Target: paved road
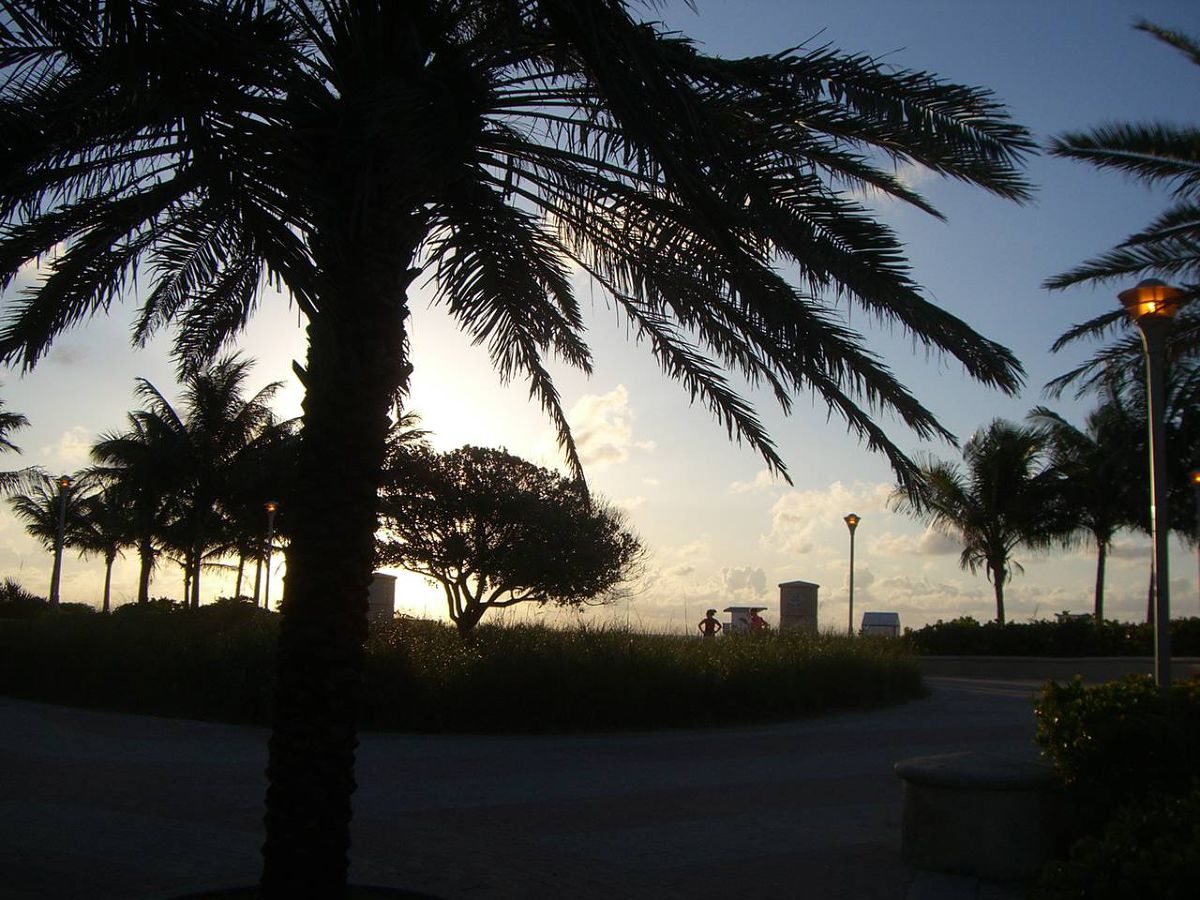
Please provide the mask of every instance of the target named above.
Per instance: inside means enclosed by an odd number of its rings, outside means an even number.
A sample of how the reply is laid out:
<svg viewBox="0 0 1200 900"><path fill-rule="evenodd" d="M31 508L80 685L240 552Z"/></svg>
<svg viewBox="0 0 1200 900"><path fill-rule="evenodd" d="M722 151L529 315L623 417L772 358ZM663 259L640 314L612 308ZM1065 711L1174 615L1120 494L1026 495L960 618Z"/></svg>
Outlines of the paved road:
<svg viewBox="0 0 1200 900"><path fill-rule="evenodd" d="M896 708L763 727L576 737L495 737L364 735L359 757L352 877L357 882L410 887L450 898L663 898L894 898L898 900L1007 896L1004 890L962 879L915 874L899 858L900 787L891 766L905 757L976 748L1032 753L1034 683L931 678L931 696ZM262 729L85 711L0 698L0 898L148 900L257 880L266 737Z"/></svg>

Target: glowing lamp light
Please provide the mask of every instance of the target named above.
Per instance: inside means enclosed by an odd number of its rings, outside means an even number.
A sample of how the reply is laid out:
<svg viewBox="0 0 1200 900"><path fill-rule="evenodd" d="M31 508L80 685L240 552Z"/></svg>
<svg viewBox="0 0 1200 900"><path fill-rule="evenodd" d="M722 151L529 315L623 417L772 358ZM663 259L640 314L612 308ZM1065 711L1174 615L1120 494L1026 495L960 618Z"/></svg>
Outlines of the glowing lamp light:
<svg viewBox="0 0 1200 900"><path fill-rule="evenodd" d="M843 518L851 532L855 530L860 521L860 517L853 513L851 513Z"/></svg>
<svg viewBox="0 0 1200 900"><path fill-rule="evenodd" d="M1137 286L1118 293L1118 297L1126 312L1135 323L1145 319L1171 319L1178 309L1184 292L1156 279L1142 280Z"/></svg>
<svg viewBox="0 0 1200 900"><path fill-rule="evenodd" d="M264 509L269 514L275 513L279 507L279 502L272 500L264 502Z"/></svg>
<svg viewBox="0 0 1200 900"><path fill-rule="evenodd" d="M57 479L57 483L61 490L65 490L70 488L73 482L71 476L64 474Z"/></svg>

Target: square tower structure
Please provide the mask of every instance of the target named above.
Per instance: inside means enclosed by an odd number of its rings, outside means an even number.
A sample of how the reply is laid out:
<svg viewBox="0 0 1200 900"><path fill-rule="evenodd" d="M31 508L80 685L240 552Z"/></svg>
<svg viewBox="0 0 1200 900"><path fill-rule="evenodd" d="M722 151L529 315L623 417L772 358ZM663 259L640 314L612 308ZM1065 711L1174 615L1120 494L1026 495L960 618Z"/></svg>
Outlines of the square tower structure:
<svg viewBox="0 0 1200 900"><path fill-rule="evenodd" d="M816 634L818 630L818 584L798 580L779 583L780 595L780 610L779 627L781 632L794 631Z"/></svg>

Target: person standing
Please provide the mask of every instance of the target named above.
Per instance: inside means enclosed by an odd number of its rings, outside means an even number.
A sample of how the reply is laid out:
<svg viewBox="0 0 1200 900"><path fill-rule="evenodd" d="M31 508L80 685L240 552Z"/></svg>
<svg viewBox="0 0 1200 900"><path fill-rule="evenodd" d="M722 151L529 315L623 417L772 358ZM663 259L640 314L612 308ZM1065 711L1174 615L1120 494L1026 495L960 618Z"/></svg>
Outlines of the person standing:
<svg viewBox="0 0 1200 900"><path fill-rule="evenodd" d="M698 628L705 639L710 639L715 638L716 634L724 629L722 623L715 618L716 610L714 609L707 610L705 618L699 622Z"/></svg>

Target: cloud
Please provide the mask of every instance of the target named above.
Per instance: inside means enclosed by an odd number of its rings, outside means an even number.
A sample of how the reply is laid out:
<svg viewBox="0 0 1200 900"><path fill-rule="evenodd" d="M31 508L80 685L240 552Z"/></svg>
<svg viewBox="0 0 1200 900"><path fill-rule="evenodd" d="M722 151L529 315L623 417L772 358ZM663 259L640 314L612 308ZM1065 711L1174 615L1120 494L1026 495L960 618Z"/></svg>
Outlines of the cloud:
<svg viewBox="0 0 1200 900"><path fill-rule="evenodd" d="M629 512L638 509L647 502L647 498L643 496L635 496L617 501L616 504L619 508Z"/></svg>
<svg viewBox="0 0 1200 900"><path fill-rule="evenodd" d="M898 558L908 558L914 556L929 556L956 555L961 553L962 545L955 537L947 535L928 526L920 535L885 533L872 541L871 550L873 555Z"/></svg>
<svg viewBox="0 0 1200 900"><path fill-rule="evenodd" d="M82 426L75 426L62 434L55 444L43 446L40 451L42 458L48 460L47 465L53 470L73 470L81 467L89 461L93 437L87 429Z"/></svg>
<svg viewBox="0 0 1200 900"><path fill-rule="evenodd" d="M833 533L845 537L844 516L853 510L869 522L876 514L882 518L893 486L883 483L872 484L858 483L849 488L837 480L823 490L791 491L781 496L771 508L772 524L771 530L764 540L768 546L785 553L795 555L811 552L818 541L826 542Z"/></svg>
<svg viewBox="0 0 1200 900"><path fill-rule="evenodd" d="M762 568L752 568L748 566L733 568L726 568L721 570L722 586L725 593L732 601L751 601L759 599L767 593L767 584L765 572Z"/></svg>
<svg viewBox="0 0 1200 900"><path fill-rule="evenodd" d="M71 367L87 361L89 357L87 347L62 343L54 345L46 357L47 363Z"/></svg>
<svg viewBox="0 0 1200 900"><path fill-rule="evenodd" d="M603 395L588 394L580 398L571 409L568 415L583 465L601 467L626 461L634 450L653 451L654 442L634 440L633 431L634 414L630 406L628 391L622 383L613 390Z"/></svg>
<svg viewBox="0 0 1200 900"><path fill-rule="evenodd" d="M729 485L729 492L735 494L761 493L780 488L780 484L770 470L763 469L756 474L753 480L747 482L735 481Z"/></svg>

